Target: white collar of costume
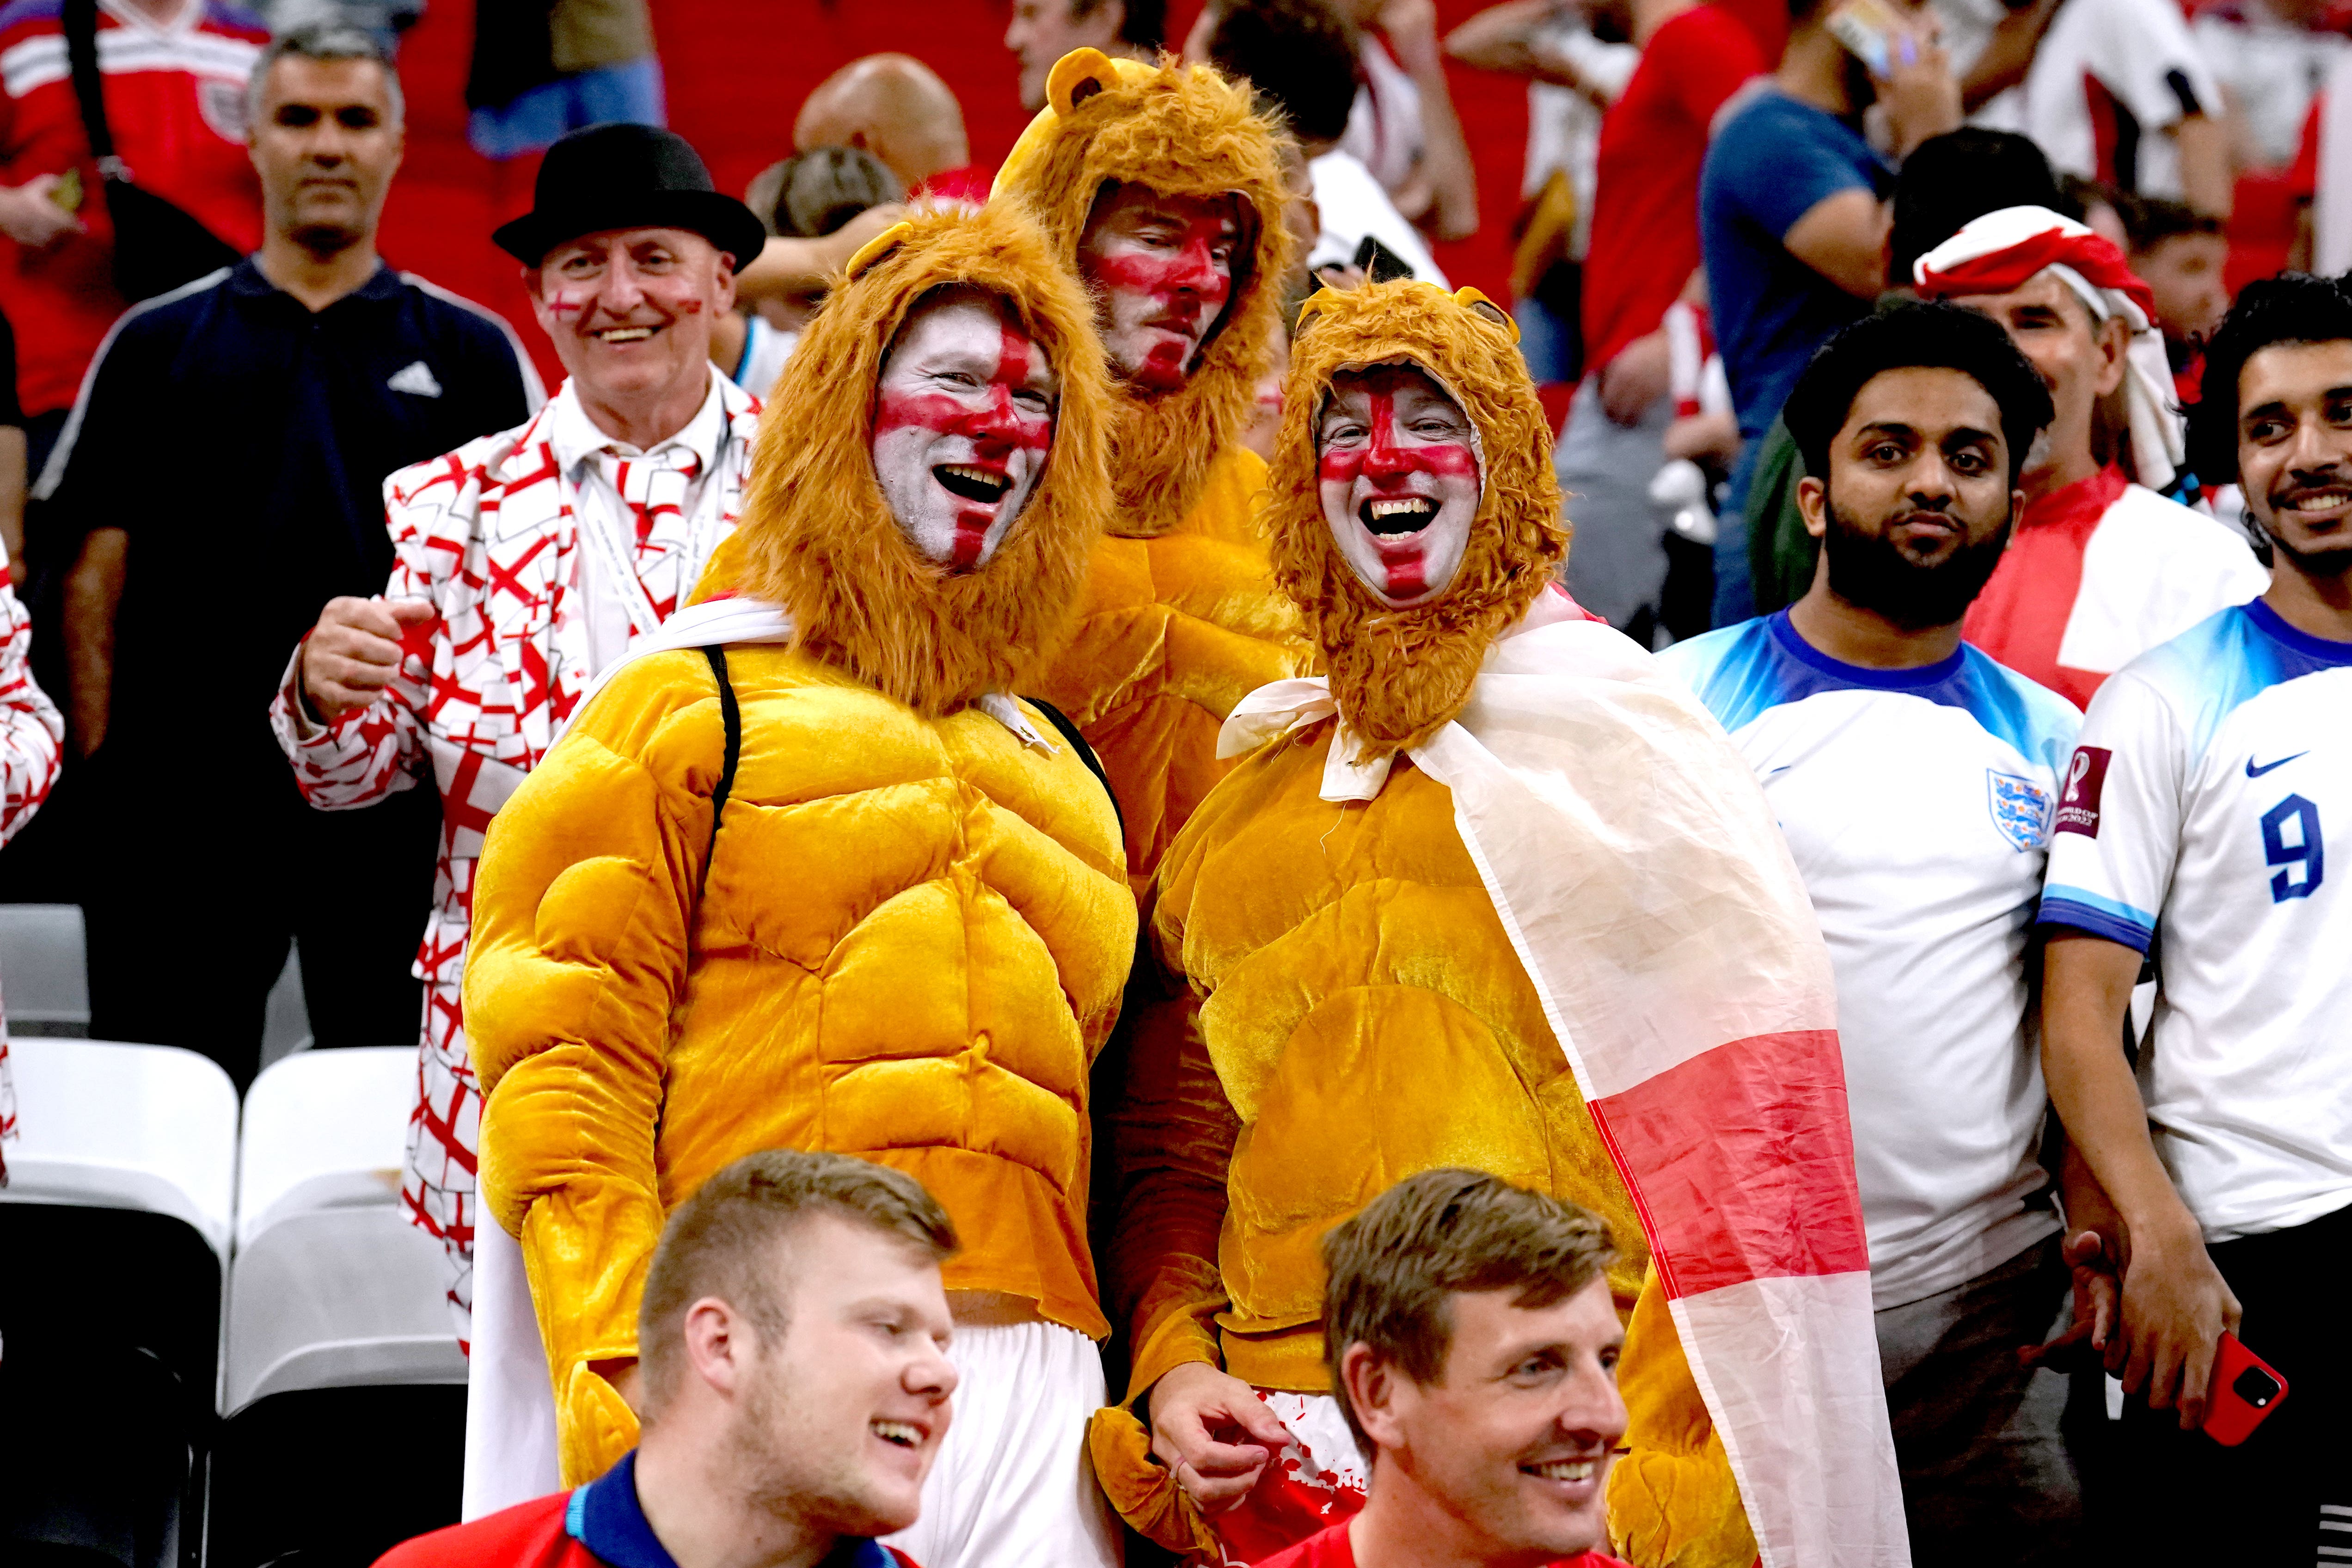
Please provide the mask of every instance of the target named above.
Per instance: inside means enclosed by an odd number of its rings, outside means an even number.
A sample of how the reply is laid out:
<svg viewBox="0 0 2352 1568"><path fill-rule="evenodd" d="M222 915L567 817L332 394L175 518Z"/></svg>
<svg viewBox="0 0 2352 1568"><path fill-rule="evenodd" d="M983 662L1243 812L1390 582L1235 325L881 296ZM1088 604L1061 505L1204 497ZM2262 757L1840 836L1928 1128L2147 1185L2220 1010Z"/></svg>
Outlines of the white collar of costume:
<svg viewBox="0 0 2352 1568"><path fill-rule="evenodd" d="M1550 591L1491 648L1461 714L1407 754L1453 795L1454 822L1638 1212L1692 1372L1727 1449L1767 1567L1852 1568L1900 1562L1906 1538L1874 1335L1867 1248L1853 1168L1831 963L1805 889L1755 775L1696 697L1637 645ZM1326 680L1275 682L1242 700L1220 734L1220 754L1230 756L1337 713ZM1342 725L1332 739L1320 795L1337 803L1376 799L1391 763L1360 761L1360 743Z"/></svg>
<svg viewBox="0 0 2352 1568"><path fill-rule="evenodd" d="M688 606L677 612L654 631L635 640L626 654L597 674L563 728L566 731L619 670L646 655L709 647L789 643L793 634L793 624L782 605L750 596L723 595ZM1056 753L1056 744L1031 723L1013 696L992 690L976 698L971 705L998 721L1025 747L1049 756Z"/></svg>

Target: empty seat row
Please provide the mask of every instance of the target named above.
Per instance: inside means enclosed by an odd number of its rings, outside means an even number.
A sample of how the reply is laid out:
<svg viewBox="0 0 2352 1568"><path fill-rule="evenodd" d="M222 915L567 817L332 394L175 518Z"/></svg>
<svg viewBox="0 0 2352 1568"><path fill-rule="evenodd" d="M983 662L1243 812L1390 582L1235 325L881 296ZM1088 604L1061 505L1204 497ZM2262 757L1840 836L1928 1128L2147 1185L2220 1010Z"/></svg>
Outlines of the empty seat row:
<svg viewBox="0 0 2352 1568"><path fill-rule="evenodd" d="M397 1190L416 1060L413 1047L298 1052L268 1068L240 1103L226 1075L206 1058L177 1048L36 1037L13 1043L21 1135L6 1152L11 1181L0 1203L0 1408L59 1411L60 1420L0 1423L0 1558L34 1560L31 1548L123 1565L366 1561L394 1540L457 1518L466 1364L452 1334L439 1246L404 1222Z"/></svg>

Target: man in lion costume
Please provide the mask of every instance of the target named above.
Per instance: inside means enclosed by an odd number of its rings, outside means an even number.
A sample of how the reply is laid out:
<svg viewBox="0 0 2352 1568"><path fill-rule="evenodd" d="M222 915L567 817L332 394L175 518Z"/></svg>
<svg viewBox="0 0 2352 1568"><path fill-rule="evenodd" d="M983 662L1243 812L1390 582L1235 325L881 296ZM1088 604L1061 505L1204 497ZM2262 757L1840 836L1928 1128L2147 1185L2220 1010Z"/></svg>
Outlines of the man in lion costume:
<svg viewBox="0 0 2352 1568"><path fill-rule="evenodd" d="M1028 221L1003 209L918 216L867 246L803 340L763 420L741 521L689 606L610 678L491 826L478 887L465 1001L486 1090L481 1180L488 1213L522 1243L553 1395L562 1484L579 1485L610 1468L636 1438L636 1330L645 1271L667 1214L737 1156L774 1146L850 1153L910 1173L949 1210L964 1249L945 1264L959 1373L952 1426L876 1415L867 1436L888 1463L935 1451L919 1523L893 1541L929 1568L1115 1563L1117 1528L1085 1470L1085 1425L1105 1393L1097 1342L1107 1333L1086 1234L1089 1067L1116 1020L1137 929L1115 805L1066 720L1014 694L1067 621L1104 510L1108 390L1084 292Z"/></svg>
<svg viewBox="0 0 2352 1568"><path fill-rule="evenodd" d="M1097 1417L1097 1473L1129 1521L1174 1549L1246 1563L1314 1533L1362 1504L1365 1459L1332 1398L1322 1330L1321 1236L1399 1179L1435 1166L1469 1166L1577 1204L1603 1218L1622 1252L1609 1279L1629 1325L1621 1378L1632 1420L1625 1458L1559 1462L1549 1431L1506 1466L1496 1506L1540 1511L1605 1484L1615 1550L1639 1563L1705 1568L1894 1562L1905 1539L1874 1343L1828 956L1780 833L1749 770L1704 710L1630 640L1583 616L1551 583L1567 545L1545 421L1507 316L1481 297L1407 280L1310 299L1296 338L1267 518L1274 568L1329 674L1271 683L1235 706L1220 747L1237 762L1172 841L1146 902L1146 963L1163 978L1105 1122L1125 1180L1106 1292L1133 1346L1127 1405Z"/></svg>

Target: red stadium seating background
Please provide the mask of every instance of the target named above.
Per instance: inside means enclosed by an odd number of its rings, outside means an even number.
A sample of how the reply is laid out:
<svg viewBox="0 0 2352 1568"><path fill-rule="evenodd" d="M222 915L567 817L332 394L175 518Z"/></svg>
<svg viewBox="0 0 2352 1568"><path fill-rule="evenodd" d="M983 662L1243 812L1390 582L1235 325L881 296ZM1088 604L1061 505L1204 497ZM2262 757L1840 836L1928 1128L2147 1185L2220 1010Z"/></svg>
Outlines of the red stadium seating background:
<svg viewBox="0 0 2352 1568"><path fill-rule="evenodd" d="M859 55L897 48L921 58L946 79L962 102L975 159L993 166L1023 125L1013 58L1001 46L1012 0L650 0L673 127L702 152L721 188L738 193L762 166L791 153L792 123L804 95L834 69ZM472 34L471 0L432 0L425 17L404 43L401 66L410 108L406 161L389 201L382 247L389 260L510 316L552 386L561 372L532 321L514 266L487 237L499 222L527 209L536 159L499 165L476 155L465 142L463 89ZM1476 163L1482 211L1481 231L1470 241L1437 247L1452 279L1504 297L1526 133L1526 92L1517 81L1455 68L1453 90ZM1171 37L1179 41L1198 13L1199 0L1171 0ZM1437 0L1441 29L1481 9L1481 0Z"/></svg>

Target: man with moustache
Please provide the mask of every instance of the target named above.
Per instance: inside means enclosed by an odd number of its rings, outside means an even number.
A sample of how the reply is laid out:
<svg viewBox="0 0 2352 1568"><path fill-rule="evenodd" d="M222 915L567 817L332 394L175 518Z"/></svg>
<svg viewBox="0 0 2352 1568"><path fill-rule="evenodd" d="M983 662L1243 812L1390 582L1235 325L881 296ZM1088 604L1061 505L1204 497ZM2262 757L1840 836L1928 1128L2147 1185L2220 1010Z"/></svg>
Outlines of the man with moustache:
<svg viewBox="0 0 2352 1568"><path fill-rule="evenodd" d="M1990 321L1949 305L1899 303L1842 331L1813 359L1782 411L1806 467L1797 500L1822 550L1809 593L1778 614L1677 644L1660 657L1715 713L1756 773L1801 874L1835 965L1839 1026L1870 1257L1877 1337L1916 1564L2077 1561L2079 1485L2059 1427L2067 1380L2021 1363L2016 1347L2041 1342L2061 1315L2070 1278L2039 1150L2046 1107L2031 1024L2031 933L2055 801L2079 720L2073 706L1961 641L1961 617L2008 548L2028 448L2051 415L2040 377Z"/></svg>
<svg viewBox="0 0 2352 1568"><path fill-rule="evenodd" d="M90 792L86 896L91 1025L100 1038L183 1045L216 1059L241 1087L257 1072L266 999L298 939L311 1031L320 1046L381 1046L413 1030L419 994L407 961L429 897L433 803L418 798L331 821L306 809L271 739L266 710L290 647L331 599L380 585L394 556L380 521L383 476L530 410L540 387L520 346L499 318L383 263L374 246L383 205L404 148L403 96L390 64L369 34L335 25L293 29L261 54L249 86L248 153L264 191L268 233L259 250L237 264L132 308L109 332L38 489L56 533L79 537L65 605L68 731Z"/></svg>
<svg viewBox="0 0 2352 1568"><path fill-rule="evenodd" d="M1425 1171L1395 1185L1323 1238L1327 1275L1324 1333L1333 1396L1370 1465L1368 1493L1361 1512L1258 1564L1269 1568L1510 1568L1545 1561L1557 1568L1624 1568L1607 1553L1606 1478L1628 1418L1617 1375L1625 1341L1605 1276L1614 1253L1607 1228L1583 1210L1478 1172L1456 1168Z"/></svg>
<svg viewBox="0 0 2352 1568"><path fill-rule="evenodd" d="M332 598L289 658L281 644L269 722L315 821L394 799L439 806L440 850L422 938L406 934L424 995L417 1105L412 1110L403 1202L413 1221L444 1244L451 1264L449 1300L459 1341L471 1343L478 1096L459 997L476 863L488 819L545 752L593 679L680 605L737 515L760 404L709 364L711 323L732 305L732 258L758 254L764 231L745 206L715 192L700 160L680 137L647 127L614 125L573 132L551 149L539 175L534 209L493 237L519 262L539 321L569 373L562 389L538 414L392 474L382 494L392 564L378 594Z"/></svg>
<svg viewBox="0 0 2352 1568"><path fill-rule="evenodd" d="M2053 1104L2112 1206L2096 1222L2122 1271L2121 1328L2102 1347L2126 1390L2115 1471L2119 1555L2149 1561L2226 1554L2252 1563L2328 1561L2352 1516L2352 1450L2343 1417L2352 1387L2340 1306L2352 1277L2352 901L2326 854L2352 805L2352 312L2340 283L2291 273L2248 285L2211 341L2191 432L2198 471L2242 487L2248 513L2273 543L2275 575L2262 597L2215 615L2125 667L2092 701L2060 800L2041 916L2048 942L2043 1058ZM2217 1378L2216 1350L2225 1331L2279 1373L2287 1395L2240 1447L2221 1447L2196 1429L2225 1400L2260 1401L2263 1385ZM2135 1078L2117 1044L2135 984L2152 960L2161 985Z"/></svg>
<svg viewBox="0 0 2352 1568"><path fill-rule="evenodd" d="M1276 682L1237 706L1221 744L1238 762L1175 840L1153 883L1130 1068L1108 1117L1125 1182L1108 1275L1133 1348L1126 1406L1097 1418L1096 1470L1129 1521L1166 1545L1252 1561L1312 1535L1362 1506L1367 1457L1329 1394L1316 1238L1397 1176L1466 1165L1599 1214L1629 1246L1606 1278L1626 1331L1630 1457L1610 1482L1611 1534L1633 1562L1745 1568L1756 1556L1820 1564L1869 1562L1902 1528L1867 1318L1867 1261L1837 1053L1830 964L1796 872L1750 772L1696 700L1632 641L1585 616L1549 582L1566 544L1546 422L1507 316L1482 297L1408 280L1310 298L1297 334L1267 518L1278 581L1304 616L1329 676Z"/></svg>
<svg viewBox="0 0 2352 1568"><path fill-rule="evenodd" d="M2159 496L2182 461L2180 426L2153 296L2110 242L2045 207L2005 207L1974 219L1914 264L1918 293L1979 310L2002 325L2049 387L2053 411L2048 428L2029 453L2021 481L2026 499L2012 544L1969 610L1962 629L1967 640L1995 659L2084 707L2109 673L2220 610L2260 595L2269 577L2239 531ZM2103 462L2093 445L2100 403L2121 393L2131 472L2115 450Z"/></svg>
<svg viewBox="0 0 2352 1568"><path fill-rule="evenodd" d="M958 1422L925 1486L922 1522L894 1542L933 1568L1113 1564L1117 1526L1083 1469L1085 1426L1105 1394L1097 1340L1107 1335L1086 1230L1089 1068L1118 1016L1137 924L1113 802L1066 721L1016 697L1077 595L1103 507L1108 397L1086 295L1027 219L1003 205L919 215L860 251L804 336L763 424L741 526L714 556L695 604L635 647L492 823L478 878L465 1004L481 1079L483 1193L499 1227L522 1243L564 1482L593 1479L628 1450L642 1395L637 1292L664 1216L716 1166L759 1148L824 1148L907 1171L940 1199L966 1245L945 1270L961 1383Z"/></svg>
<svg viewBox="0 0 2352 1568"><path fill-rule="evenodd" d="M918 1519L923 1483L948 1432L959 1374L947 1355L953 1329L940 1272L958 1249L958 1232L941 1206L908 1174L840 1155L776 1150L748 1155L717 1173L668 1220L648 1268L640 1320L644 1423L638 1446L596 1480L414 1540L380 1558L378 1568L695 1568L749 1562L769 1568L915 1568L913 1559L874 1540Z"/></svg>
<svg viewBox="0 0 2352 1568"><path fill-rule="evenodd" d="M1069 640L1032 688L1071 717L1101 758L1124 816L1130 874L1139 893L1171 839L1223 772L1214 737L1232 705L1255 688L1293 673L1302 654L1291 610L1273 588L1256 514L1266 467L1242 441L1279 323L1280 296L1294 263L1295 242L1281 216L1289 198L1272 121L1253 108L1249 89L1200 65L1141 65L1081 48L1053 68L1048 100L999 171L995 194L1025 205L1096 297L1097 330L1114 377L1113 500Z"/></svg>

